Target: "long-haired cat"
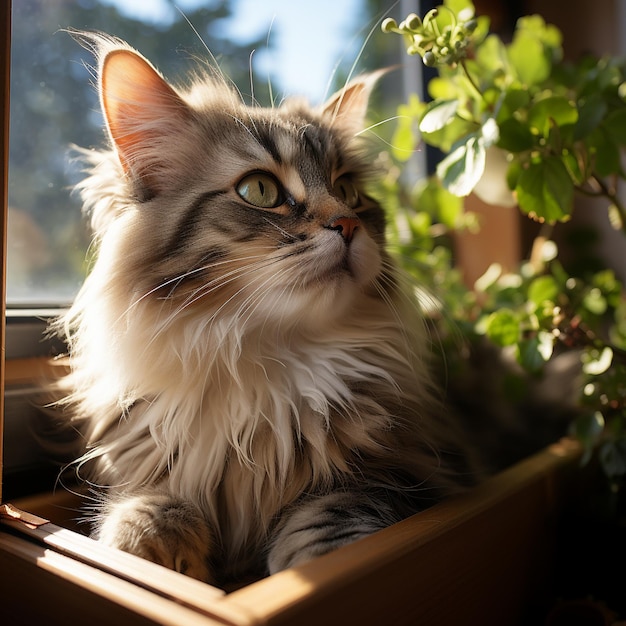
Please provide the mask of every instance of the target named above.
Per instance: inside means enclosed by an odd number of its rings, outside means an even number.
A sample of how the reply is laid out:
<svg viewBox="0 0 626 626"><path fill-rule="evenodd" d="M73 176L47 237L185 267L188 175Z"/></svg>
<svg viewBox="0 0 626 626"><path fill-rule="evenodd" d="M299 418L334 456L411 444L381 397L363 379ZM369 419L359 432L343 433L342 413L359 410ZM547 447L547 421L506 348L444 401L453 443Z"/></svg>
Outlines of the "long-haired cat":
<svg viewBox="0 0 626 626"><path fill-rule="evenodd" d="M476 481L482 472L457 425L449 418L429 372L431 347L418 309L385 248L385 216L382 208L367 194L367 183L375 173L362 136L367 103L377 75L358 77L317 109L289 99L274 109L247 105L217 72L196 75L186 88L172 87L146 59L122 41L104 35L82 34L81 39L97 53L99 91L111 147L87 153L89 174L79 187L94 230L97 259L70 312L57 324L67 339L71 357L70 392L62 402L83 434L85 449L77 465L92 485L103 487L93 535L100 541L210 582L275 572L377 531Z"/></svg>

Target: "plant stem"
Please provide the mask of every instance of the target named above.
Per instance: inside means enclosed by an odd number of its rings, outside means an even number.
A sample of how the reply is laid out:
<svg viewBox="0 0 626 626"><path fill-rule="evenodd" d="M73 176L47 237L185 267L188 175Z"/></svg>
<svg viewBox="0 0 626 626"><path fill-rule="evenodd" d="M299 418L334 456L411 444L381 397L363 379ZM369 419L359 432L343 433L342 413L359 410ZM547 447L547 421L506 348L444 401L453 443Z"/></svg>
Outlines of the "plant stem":
<svg viewBox="0 0 626 626"><path fill-rule="evenodd" d="M601 196L607 198L616 209L619 214L622 226L622 231L626 236L626 208L619 198L616 191L609 188L602 178L595 174L592 174L588 180L589 183L594 183L597 187L599 191L591 191L580 186L576 188L585 195L599 197Z"/></svg>
<svg viewBox="0 0 626 626"><path fill-rule="evenodd" d="M466 64L465 59L461 59L460 64L470 84L473 88L481 100L485 99L479 87L471 75L468 69Z"/></svg>

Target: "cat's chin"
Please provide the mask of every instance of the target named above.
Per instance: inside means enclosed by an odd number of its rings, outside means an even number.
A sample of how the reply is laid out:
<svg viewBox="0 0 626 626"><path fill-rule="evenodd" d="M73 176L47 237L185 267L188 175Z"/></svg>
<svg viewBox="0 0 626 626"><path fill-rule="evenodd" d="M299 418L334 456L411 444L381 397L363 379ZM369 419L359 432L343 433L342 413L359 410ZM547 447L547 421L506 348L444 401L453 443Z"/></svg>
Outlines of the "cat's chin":
<svg viewBox="0 0 626 626"><path fill-rule="evenodd" d="M306 291L313 289L324 290L350 290L351 286L358 289L364 289L380 274L382 263L381 256L377 246L371 238L364 232L358 232L348 248L338 237L325 237L321 242L316 252L314 268L308 270L305 281L302 283Z"/></svg>
<svg viewBox="0 0 626 626"><path fill-rule="evenodd" d="M287 301L281 304L280 322L312 330L326 328L330 325L345 319L349 314L350 310L357 302L361 303L363 298L367 298L377 293L373 282L377 274L373 274L371 280L362 282L355 277L352 271L342 268L336 270L327 272L324 276L291 293Z"/></svg>
<svg viewBox="0 0 626 626"><path fill-rule="evenodd" d="M317 289L304 290L291 294L289 301L282 309L279 321L281 325L289 325L306 330L324 329L345 317L354 301L363 296L363 290L355 284L348 274L345 274L327 282Z"/></svg>

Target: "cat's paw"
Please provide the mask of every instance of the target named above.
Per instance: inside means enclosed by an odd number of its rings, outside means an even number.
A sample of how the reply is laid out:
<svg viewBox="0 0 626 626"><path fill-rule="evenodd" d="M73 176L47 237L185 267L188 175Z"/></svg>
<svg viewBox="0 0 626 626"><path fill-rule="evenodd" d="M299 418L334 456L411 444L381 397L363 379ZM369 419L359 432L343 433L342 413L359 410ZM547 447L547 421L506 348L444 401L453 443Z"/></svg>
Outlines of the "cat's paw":
<svg viewBox="0 0 626 626"><path fill-rule="evenodd" d="M165 494L141 494L107 503L106 510L95 536L99 542L125 551L205 582L213 582L209 566L210 553L214 542L211 530L199 509L191 503Z"/></svg>
<svg viewBox="0 0 626 626"><path fill-rule="evenodd" d="M398 521L399 517L390 502L364 493L346 491L330 493L299 502L286 511L277 526L271 539L267 563L270 574L301 564L361 538L368 536Z"/></svg>

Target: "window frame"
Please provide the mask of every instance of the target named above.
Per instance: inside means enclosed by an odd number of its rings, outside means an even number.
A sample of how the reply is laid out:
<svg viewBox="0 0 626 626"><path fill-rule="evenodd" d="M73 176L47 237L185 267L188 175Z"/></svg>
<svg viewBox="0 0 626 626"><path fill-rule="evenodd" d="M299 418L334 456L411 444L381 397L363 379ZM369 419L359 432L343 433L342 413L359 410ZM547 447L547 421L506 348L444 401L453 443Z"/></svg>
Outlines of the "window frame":
<svg viewBox="0 0 626 626"><path fill-rule="evenodd" d="M0 131L0 140L2 144L2 160L0 189L2 194L2 213L0 225L0 251L1 307L0 312L2 320L0 325L0 434L4 432L5 361L6 333L6 265L7 243L8 183L9 129L9 95L11 51L11 22L12 0L5 0L0 11L0 32L4 35L0 39L3 43L0 58L5 60L0 66L0 88L2 92L0 100L0 120L2 125ZM0 446L0 468L4 468L3 446ZM0 503L2 500L2 492L3 480L0 480Z"/></svg>

